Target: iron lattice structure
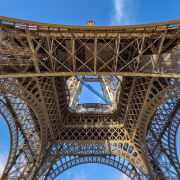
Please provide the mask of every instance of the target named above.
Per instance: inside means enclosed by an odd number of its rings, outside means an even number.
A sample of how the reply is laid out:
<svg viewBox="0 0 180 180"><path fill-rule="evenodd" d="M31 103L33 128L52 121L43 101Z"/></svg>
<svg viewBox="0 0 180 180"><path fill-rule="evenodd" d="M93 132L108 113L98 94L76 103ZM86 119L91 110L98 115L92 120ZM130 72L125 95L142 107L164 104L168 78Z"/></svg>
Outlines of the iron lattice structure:
<svg viewBox="0 0 180 180"><path fill-rule="evenodd" d="M11 141L9 156L1 179L53 179L66 170L77 165L87 163L101 163L115 168L124 173L131 179L180 179L180 167L176 147L176 136L180 121L180 73L179 58L180 48L179 44L180 36L180 20L141 25L108 27L84 26L75 26L57 25L33 22L3 17L0 17L0 112L8 124ZM103 90L103 95L114 103L114 108L108 112L79 112L73 109L78 102L82 86L73 76L77 75L87 81L99 81Z"/></svg>

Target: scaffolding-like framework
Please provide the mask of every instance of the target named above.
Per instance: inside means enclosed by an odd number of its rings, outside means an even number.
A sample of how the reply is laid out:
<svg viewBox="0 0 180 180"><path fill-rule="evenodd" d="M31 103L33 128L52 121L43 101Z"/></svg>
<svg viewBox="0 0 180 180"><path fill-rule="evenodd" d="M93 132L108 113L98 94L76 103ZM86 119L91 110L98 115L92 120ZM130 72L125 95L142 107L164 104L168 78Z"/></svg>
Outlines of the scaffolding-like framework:
<svg viewBox="0 0 180 180"><path fill-rule="evenodd" d="M11 141L9 156L1 179L53 179L66 170L77 165L87 163L99 163L108 165L117 169L133 180L144 179L176 179L180 179L180 165L177 154L176 145L176 137L180 121L180 29L180 20L141 25L100 27L94 26L73 26L48 24L15 19L0 16L0 113L8 124ZM79 102L82 85L74 76L79 76L85 81L100 82L104 97L113 102L114 107L112 111L106 112L78 112L72 108Z"/></svg>

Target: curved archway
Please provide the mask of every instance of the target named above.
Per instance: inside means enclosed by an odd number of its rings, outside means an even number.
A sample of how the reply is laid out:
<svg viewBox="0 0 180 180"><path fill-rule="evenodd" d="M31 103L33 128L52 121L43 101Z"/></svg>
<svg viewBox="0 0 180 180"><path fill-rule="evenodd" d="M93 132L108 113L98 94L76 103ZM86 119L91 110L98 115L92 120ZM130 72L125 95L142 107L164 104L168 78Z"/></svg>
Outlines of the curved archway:
<svg viewBox="0 0 180 180"><path fill-rule="evenodd" d="M5 113L4 116L10 128L11 140L11 146L7 163L3 173L2 178L5 178L7 175L10 176L16 171L9 173L12 168L17 160L20 159L20 155L25 157L25 154L22 155L21 149L23 146L26 152L27 152L26 157L29 160L33 158L29 154L34 154L35 160L30 163L28 169L34 170L40 156L41 148L43 140L45 141L46 136L42 137L42 130L40 133L40 129L43 129L43 121L44 117L38 99L29 91L20 85L20 81L16 79L1 79L0 84L1 96L3 97L0 102L1 104L1 114ZM36 148L35 152L30 152L27 147L29 143ZM29 141L26 140L27 136L30 138ZM26 117L26 121L21 121ZM22 133L26 130L26 135ZM33 114L34 117L30 116ZM34 121L31 119L34 118ZM36 139L37 141L33 140Z"/></svg>
<svg viewBox="0 0 180 180"><path fill-rule="evenodd" d="M127 175L116 169L110 166L98 163L86 163L84 164L75 166L75 167L69 169L62 173L54 179L56 180L60 180L64 179L73 180L83 179L90 180L97 180L101 179L106 180L112 179L117 180L130 180L130 179Z"/></svg>
<svg viewBox="0 0 180 180"><path fill-rule="evenodd" d="M161 105L162 105L172 99L179 97L180 93L180 83L177 81L165 88L153 97L148 103L146 108L141 117L141 128L146 130L144 131L140 131L140 136L142 151L144 154L146 163L149 168L151 167L147 151L148 149L148 147L146 145L146 139L142 137L146 137L147 132L147 128L153 120L152 117L154 117L155 113ZM176 157L178 156L174 157L170 155L172 154L168 155L171 162L172 163L177 165L177 169L175 168L177 172L177 174L170 173L173 174L173 179L174 178L179 178L176 176L179 176L178 170L180 166L179 163L174 161L179 158ZM176 151L177 153L176 147L174 147L175 154L177 154ZM169 146L168 148L170 153L171 153L170 147L171 148L173 148ZM171 126L168 130L170 132L171 130ZM175 104L177 104L177 99L176 102ZM168 135L168 139L170 138ZM166 170L167 172L169 171L167 170ZM157 171L157 168L156 169Z"/></svg>
<svg viewBox="0 0 180 180"><path fill-rule="evenodd" d="M176 146L178 159L180 159L180 127L179 125L176 137Z"/></svg>
<svg viewBox="0 0 180 180"><path fill-rule="evenodd" d="M10 134L9 130L10 131L7 123L3 116L0 113L0 178L2 174L5 167L6 163L8 159L8 156L10 148Z"/></svg>
<svg viewBox="0 0 180 180"><path fill-rule="evenodd" d="M54 179L62 173L68 169L72 168L76 166L88 163L97 163L106 165L114 168L118 170L123 173L131 179L135 180L139 180L140 178L139 172L134 168L134 170L132 165L126 161L125 160L123 165L123 160L121 163L119 157L117 156L109 155L111 156L101 157L96 156L92 157L81 157L81 158L77 156L61 164L58 166L53 166L54 169L45 177L45 179L50 180Z"/></svg>
<svg viewBox="0 0 180 180"><path fill-rule="evenodd" d="M24 163L31 159L37 158L39 154L40 146L39 148L40 140L40 135L35 126L36 126L33 121L33 117L31 115L32 113L30 109L24 102L17 98L16 98L9 94L5 94L1 93L0 108L0 113L2 114L8 125L11 139L11 143L10 148L8 160L2 176L4 178L10 177L14 175L14 174L17 170L17 168L15 168L16 161L20 164L20 168L23 169ZM29 167L34 165L35 163L29 163ZM24 159L23 163L20 159L20 157ZM32 145L35 148L31 148ZM22 120L26 119L26 121ZM23 151L22 153L22 149L24 149ZM19 176L21 175L20 173Z"/></svg>
<svg viewBox="0 0 180 180"><path fill-rule="evenodd" d="M124 165L124 167L128 168L129 163L131 167L131 170L129 167L129 170L133 171L142 177L148 177L148 173L143 163L139 158L139 156L133 146L129 144L129 145L125 142L117 144L118 143L110 144L91 144L63 143L65 144L58 143L52 147L52 149L48 155L47 153L47 158L45 161L45 163L41 169L39 175L38 173L38 178L44 177L51 173L49 172L55 168L53 167L60 168L63 163L69 163L69 160L76 158L77 160L85 157L88 158L98 157L103 158L107 158L112 160L116 160L116 164L119 163ZM97 163L104 163L105 165L105 161L97 161ZM86 163L86 159L85 161L84 159L84 163ZM90 158L89 161L87 160L89 162L90 162ZM109 158L112 157L114 158Z"/></svg>

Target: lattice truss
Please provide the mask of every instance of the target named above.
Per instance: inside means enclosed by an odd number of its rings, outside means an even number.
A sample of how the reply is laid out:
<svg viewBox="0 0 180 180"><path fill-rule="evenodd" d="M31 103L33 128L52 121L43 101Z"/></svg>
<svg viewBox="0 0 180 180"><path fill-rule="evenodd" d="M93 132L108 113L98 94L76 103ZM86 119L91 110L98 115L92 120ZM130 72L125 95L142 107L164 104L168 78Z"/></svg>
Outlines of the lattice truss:
<svg viewBox="0 0 180 180"><path fill-rule="evenodd" d="M99 82L100 84L102 93L106 99L113 103L113 109L116 109L117 103L119 101L120 91L120 87L122 79L122 77L120 76L85 76L81 76L79 77L88 82ZM82 89L83 85L80 81L79 81L73 76L67 80L67 84L69 91L70 95L69 106L70 107L73 109L75 109L76 104L78 104Z"/></svg>
<svg viewBox="0 0 180 180"><path fill-rule="evenodd" d="M124 173L131 179L137 180L142 179L180 179L180 167L176 147L176 137L180 121L180 106L179 43L179 21L174 21L144 25L116 27L80 27L46 24L0 17L0 113L8 124L11 141L9 156L1 179L53 179L66 170L80 164L89 163L101 163L115 168ZM84 81L100 82L104 96L116 106L112 111L104 113L85 113L76 112L73 108L78 102L83 85L73 76L79 75Z"/></svg>
<svg viewBox="0 0 180 180"><path fill-rule="evenodd" d="M71 77L67 80L67 84L69 91L70 94L69 107L74 108L75 105L78 104L81 93L81 92L83 85L80 81L79 81L73 76Z"/></svg>

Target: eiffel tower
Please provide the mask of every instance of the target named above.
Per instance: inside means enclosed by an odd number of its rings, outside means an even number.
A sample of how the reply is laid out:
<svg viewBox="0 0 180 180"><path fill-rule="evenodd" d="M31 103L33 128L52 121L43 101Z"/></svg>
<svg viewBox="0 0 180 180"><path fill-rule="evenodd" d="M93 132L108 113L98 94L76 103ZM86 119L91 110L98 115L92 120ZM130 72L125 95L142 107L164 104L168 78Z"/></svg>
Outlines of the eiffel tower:
<svg viewBox="0 0 180 180"><path fill-rule="evenodd" d="M97 27L93 21L88 21L86 26L58 25L21 20L0 16L0 113L8 124L11 142L8 160L1 178L2 180L17 179L43 179L52 180L65 171L77 165L88 163L99 163L113 167L125 174L131 179L136 180L149 179L153 180L158 179L164 180L180 179L180 165L177 154L176 145L176 137L180 121L180 20L140 25ZM78 104L83 84L78 78L85 82L99 82L102 89L103 97L110 104Z"/></svg>

